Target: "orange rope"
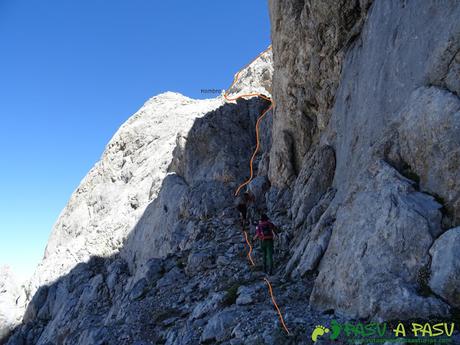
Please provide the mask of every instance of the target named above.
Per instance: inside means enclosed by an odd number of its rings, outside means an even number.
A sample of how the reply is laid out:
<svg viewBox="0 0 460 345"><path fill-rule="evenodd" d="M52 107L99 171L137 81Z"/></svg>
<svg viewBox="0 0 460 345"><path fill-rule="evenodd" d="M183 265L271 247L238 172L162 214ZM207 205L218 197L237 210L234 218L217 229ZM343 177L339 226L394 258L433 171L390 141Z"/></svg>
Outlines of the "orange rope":
<svg viewBox="0 0 460 345"><path fill-rule="evenodd" d="M260 148L260 142L259 127L260 123L265 116L270 110L274 108L275 103L271 98L259 93L245 94L238 96L235 98L228 98L228 91L236 84L243 69L244 69L257 59L268 51L272 49L271 45L270 47L258 55L255 59L250 62L237 73L234 78L233 82L224 94L224 98L228 101L235 101L241 98L248 97L259 97L266 100L272 104L258 117L256 124L256 147L251 157L250 162L250 174L249 178L240 185L235 192L235 196L237 196L243 187L250 183L254 176L253 167L253 163L256 156ZM264 278L265 282L267 283L272 302L278 312L279 318L284 329L289 335L290 333L285 323L281 312L278 306L274 297L272 287L268 279ZM245 231L243 225L243 231L245 240L249 247L247 255L251 265L255 265L251 255L253 249L248 239L248 235L246 229Z"/></svg>
<svg viewBox="0 0 460 345"><path fill-rule="evenodd" d="M250 174L249 178L240 185L235 192L235 196L237 196L243 187L250 183L252 181L254 173L253 170L253 163L256 156L260 148L259 131L259 126L261 121L268 112L269 111L273 108L273 103L272 103L269 108L268 108L261 114L257 120L256 125L256 147L251 157L250 162Z"/></svg>
<svg viewBox="0 0 460 345"><path fill-rule="evenodd" d="M279 318L284 329L289 335L290 333L290 332L285 323L281 312L278 306L274 297L272 287L268 279L265 277L264 279L268 286L269 291L271 298L272 301L278 313L279 317Z"/></svg>
<svg viewBox="0 0 460 345"><path fill-rule="evenodd" d="M239 79L241 72L261 56L273 48L272 47L271 44L266 50L262 52L255 58L243 67L235 76L231 85L226 91L224 94L224 98L228 101L235 101L241 98L245 97L249 97L258 96L269 101L272 99L268 97L258 93L241 95L233 99L228 97L228 93L230 89L234 86Z"/></svg>
<svg viewBox="0 0 460 345"><path fill-rule="evenodd" d="M256 147L251 157L250 162L250 174L249 178L240 185L235 192L235 197L239 194L242 188L251 182L254 176L253 169L253 163L256 156L260 148L259 131L259 126L261 121L265 116L274 106L274 102L271 98L259 93L244 94L233 98L229 98L228 95L229 90L234 86L239 79L241 73L245 68L251 64L261 56L273 48L270 45L266 50L261 53L238 72L235 76L233 81L231 85L224 94L224 98L228 101L235 101L241 98L250 97L259 97L268 101L271 102L270 107L265 110L258 118L256 124Z"/></svg>
<svg viewBox="0 0 460 345"><path fill-rule="evenodd" d="M248 238L248 236L246 230L242 230L244 231L244 235L247 245L248 243L249 248L249 252L247 254L249 260L252 266L255 266L255 264L253 260L251 255L252 251L252 246L249 241Z"/></svg>

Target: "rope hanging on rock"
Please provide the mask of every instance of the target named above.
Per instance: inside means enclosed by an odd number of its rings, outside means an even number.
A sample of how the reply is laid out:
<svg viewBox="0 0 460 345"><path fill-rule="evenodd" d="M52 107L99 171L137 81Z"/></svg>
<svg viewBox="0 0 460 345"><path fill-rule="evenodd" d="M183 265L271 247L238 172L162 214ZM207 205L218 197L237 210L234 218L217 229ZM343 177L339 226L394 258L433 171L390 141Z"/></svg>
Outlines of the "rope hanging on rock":
<svg viewBox="0 0 460 345"><path fill-rule="evenodd" d="M238 186L237 190L235 192L235 196L238 196L242 188L251 182L254 177L253 167L253 163L256 156L260 148L259 126L262 120L269 111L274 108L274 102L271 98L264 95L260 93L255 93L243 94L233 98L230 98L228 94L230 90L238 81L240 77L241 72L261 56L271 50L272 48L270 45L266 50L261 53L254 59L241 69L235 76L233 81L231 85L225 92L223 96L226 100L231 102L243 98L258 97L268 101L272 104L258 117L256 124L256 147L251 157L250 162L250 175L248 179Z"/></svg>
<svg viewBox="0 0 460 345"><path fill-rule="evenodd" d="M261 122L267 113L274 108L275 103L271 98L259 93L243 94L231 99L228 95L229 91L236 83L239 79L241 72L261 56L273 48L270 46L239 71L235 76L232 84L225 92L223 96L228 101L236 101L241 98L258 97L268 101L271 103L269 107L261 113L256 122L256 146L250 160L250 175L248 179L238 186L235 192L235 196L238 196L242 188L251 182L254 176L253 166L254 160L260 148L260 142L259 127ZM275 299L270 281L265 277L264 279L267 285L272 302L278 314L282 326L288 335L291 334L285 323L284 319ZM252 266L256 266L251 256L253 248L248 238L248 234L243 225L243 230L244 238L249 248L247 256Z"/></svg>

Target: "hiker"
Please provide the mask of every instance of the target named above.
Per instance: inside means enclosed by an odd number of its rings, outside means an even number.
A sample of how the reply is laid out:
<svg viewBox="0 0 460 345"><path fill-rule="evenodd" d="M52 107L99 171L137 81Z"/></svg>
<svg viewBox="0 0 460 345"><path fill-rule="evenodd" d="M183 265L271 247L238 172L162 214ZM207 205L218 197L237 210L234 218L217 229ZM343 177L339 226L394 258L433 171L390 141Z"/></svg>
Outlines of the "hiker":
<svg viewBox="0 0 460 345"><path fill-rule="evenodd" d="M248 207L248 212L249 218L256 221L256 225L262 214L266 213L266 193L270 187L270 183L266 177L261 176L257 176L246 186L247 190L252 199L250 204Z"/></svg>
<svg viewBox="0 0 460 345"><path fill-rule="evenodd" d="M261 246L263 257L263 262L264 272L267 273L267 266L269 275L272 275L273 271L273 258L274 242L274 238L277 234L275 226L270 222L268 217L266 214L262 214L260 221L256 228L256 233L253 239L255 241L258 237L261 241Z"/></svg>
<svg viewBox="0 0 460 345"><path fill-rule="evenodd" d="M248 192L244 192L243 194L238 196L236 202L236 209L239 211L241 220L243 227L246 225L248 218L248 208L251 201L252 200L250 195Z"/></svg>

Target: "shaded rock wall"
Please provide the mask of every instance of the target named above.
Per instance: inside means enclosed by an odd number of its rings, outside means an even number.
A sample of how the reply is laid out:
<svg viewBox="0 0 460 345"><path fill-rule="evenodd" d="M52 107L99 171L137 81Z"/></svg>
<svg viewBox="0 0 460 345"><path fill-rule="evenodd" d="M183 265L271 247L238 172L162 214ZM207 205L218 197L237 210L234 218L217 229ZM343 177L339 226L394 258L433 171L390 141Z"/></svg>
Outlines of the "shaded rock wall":
<svg viewBox="0 0 460 345"><path fill-rule="evenodd" d="M371 1L367 0L342 1L292 0L281 1L269 0L272 29L272 40L274 57L273 95L277 105L274 114L273 134L275 144L270 155L270 179L276 187L285 186L293 181L301 169L303 158L317 136L328 124L340 76L344 54L349 44L359 32Z"/></svg>
<svg viewBox="0 0 460 345"><path fill-rule="evenodd" d="M174 152L174 156L169 169L170 173L165 179L159 196L147 207L146 211L132 231L122 252L127 261L136 265L142 264L152 257L162 257L169 253L189 249L197 239L199 228L198 223L202 220L217 216L219 211L234 204L233 193L248 174L248 161L255 143L255 122L260 113L269 106L269 102L255 98L250 100L240 100L235 104L227 104L197 119L188 133L180 138Z"/></svg>

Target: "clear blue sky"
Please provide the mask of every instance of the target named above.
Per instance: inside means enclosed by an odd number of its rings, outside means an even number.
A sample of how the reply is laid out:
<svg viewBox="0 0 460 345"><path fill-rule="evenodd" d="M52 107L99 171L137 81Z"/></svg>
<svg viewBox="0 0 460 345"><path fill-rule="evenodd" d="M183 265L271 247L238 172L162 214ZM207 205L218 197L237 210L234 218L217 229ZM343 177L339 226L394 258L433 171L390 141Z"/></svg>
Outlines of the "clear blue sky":
<svg viewBox="0 0 460 345"><path fill-rule="evenodd" d="M0 0L0 194L0 264L8 264L22 276L31 273L42 256L52 226L73 191L87 172L99 158L106 144L119 126L149 98L164 91L176 91L195 98L203 98L199 90L203 88L224 88L229 85L235 72L269 45L270 41L267 0L170 0L166 1L146 0Z"/></svg>

